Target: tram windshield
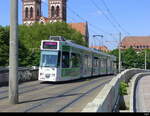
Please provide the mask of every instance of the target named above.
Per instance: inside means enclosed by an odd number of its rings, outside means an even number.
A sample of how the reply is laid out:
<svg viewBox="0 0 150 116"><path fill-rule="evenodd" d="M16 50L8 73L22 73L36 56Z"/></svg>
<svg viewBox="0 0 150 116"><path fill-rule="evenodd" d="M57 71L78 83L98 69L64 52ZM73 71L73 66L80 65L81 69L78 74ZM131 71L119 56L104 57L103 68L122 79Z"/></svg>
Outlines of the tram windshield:
<svg viewBox="0 0 150 116"><path fill-rule="evenodd" d="M43 67L57 67L59 63L59 59L58 61L59 57L59 52L57 51L58 52L48 51L42 51L41 55L41 59L40 66Z"/></svg>

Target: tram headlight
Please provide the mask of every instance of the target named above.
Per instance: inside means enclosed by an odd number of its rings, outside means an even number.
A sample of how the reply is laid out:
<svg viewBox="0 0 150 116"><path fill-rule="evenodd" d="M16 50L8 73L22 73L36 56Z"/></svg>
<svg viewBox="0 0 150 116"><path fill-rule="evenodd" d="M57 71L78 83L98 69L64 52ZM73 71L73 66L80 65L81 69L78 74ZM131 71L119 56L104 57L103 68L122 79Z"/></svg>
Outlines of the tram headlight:
<svg viewBox="0 0 150 116"><path fill-rule="evenodd" d="M46 78L50 78L50 74L46 74L45 76Z"/></svg>
<svg viewBox="0 0 150 116"><path fill-rule="evenodd" d="M44 73L40 73L40 76L44 75L42 74Z"/></svg>

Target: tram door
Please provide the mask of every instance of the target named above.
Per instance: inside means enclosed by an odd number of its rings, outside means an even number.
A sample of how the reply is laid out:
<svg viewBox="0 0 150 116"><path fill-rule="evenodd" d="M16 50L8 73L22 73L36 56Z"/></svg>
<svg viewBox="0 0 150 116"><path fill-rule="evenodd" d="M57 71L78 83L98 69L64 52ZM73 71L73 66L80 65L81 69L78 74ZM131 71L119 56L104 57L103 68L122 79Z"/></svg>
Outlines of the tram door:
<svg viewBox="0 0 150 116"><path fill-rule="evenodd" d="M83 76L83 77L87 77L88 75L88 55L84 55L83 58L83 74L82 72Z"/></svg>
<svg viewBox="0 0 150 116"><path fill-rule="evenodd" d="M80 77L83 77L83 68L84 66L83 67L84 63L83 60L84 62L84 57L81 53L80 58Z"/></svg>

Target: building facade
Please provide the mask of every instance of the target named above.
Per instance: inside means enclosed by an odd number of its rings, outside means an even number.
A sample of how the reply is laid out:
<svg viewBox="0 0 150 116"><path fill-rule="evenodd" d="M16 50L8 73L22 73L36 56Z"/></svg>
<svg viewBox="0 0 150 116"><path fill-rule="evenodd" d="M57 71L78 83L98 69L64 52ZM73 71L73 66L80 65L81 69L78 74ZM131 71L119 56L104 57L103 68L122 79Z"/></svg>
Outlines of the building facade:
<svg viewBox="0 0 150 116"><path fill-rule="evenodd" d="M48 17L50 22L62 21L61 22L63 21L66 22L66 16L67 18L66 13L67 15L66 10L67 0L48 0L48 10L49 8L48 13Z"/></svg>
<svg viewBox="0 0 150 116"><path fill-rule="evenodd" d="M67 0L48 0L48 19L47 17L43 17L41 11L42 13L41 8L41 0L22 0L23 5L22 9L23 19L23 24L30 25L31 25L36 22L44 23L51 22L55 22L59 21L62 22L66 22L66 16L67 18L66 13L67 15L66 10Z"/></svg>
<svg viewBox="0 0 150 116"><path fill-rule="evenodd" d="M129 36L131 37L126 37L122 40L121 44L121 48L122 50L130 48L136 49L134 50L139 51L146 49L150 49L150 36Z"/></svg>
<svg viewBox="0 0 150 116"><path fill-rule="evenodd" d="M83 35L83 39L86 43L89 48L89 34L88 27L88 23L87 22L85 23L68 23L70 27L81 33Z"/></svg>
<svg viewBox="0 0 150 116"><path fill-rule="evenodd" d="M41 17L41 0L22 0L23 5L22 10L23 19L22 17L23 21L23 23L27 25L30 25L36 22L40 22L39 21Z"/></svg>

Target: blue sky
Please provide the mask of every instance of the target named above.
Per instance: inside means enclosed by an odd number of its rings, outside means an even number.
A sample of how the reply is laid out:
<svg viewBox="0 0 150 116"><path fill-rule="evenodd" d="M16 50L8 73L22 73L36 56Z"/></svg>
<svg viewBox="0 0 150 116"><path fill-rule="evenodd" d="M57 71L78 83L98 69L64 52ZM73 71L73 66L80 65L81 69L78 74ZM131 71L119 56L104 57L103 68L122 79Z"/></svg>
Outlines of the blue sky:
<svg viewBox="0 0 150 116"><path fill-rule="evenodd" d="M99 45L106 45L108 48L113 49L117 47L117 45L116 41L118 41L119 36L118 34L120 30L122 33L122 37L127 36L128 36L123 30L119 29L119 31L115 29L112 25L104 15L104 14L108 17L111 22L114 22L111 16L108 11L105 7L102 1L103 0L68 0L67 17L67 22L83 22L87 21L89 24L90 40L90 44ZM150 0L104 0L104 1L111 12L117 21L126 31L130 33L131 36L146 36L150 35L150 12L149 14L150 8ZM5 25L9 25L10 5L10 0L1 0L0 7L0 25L5 26ZM44 16L48 16L48 2L47 0L43 0L42 7L42 12ZM19 0L19 24L22 24L22 5L21 0ZM104 35L103 41L102 42L102 38L98 37L94 38L91 36L95 34L99 34ZM113 35L111 36L107 33L112 33ZM118 25L115 22L114 25ZM105 32L101 31L101 29L105 31ZM93 4L96 3L96 6ZM79 18L79 16L81 17L83 18ZM118 26L114 26L117 27L118 29Z"/></svg>

